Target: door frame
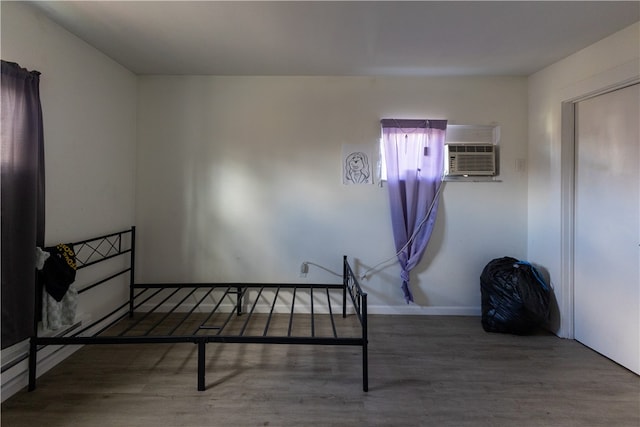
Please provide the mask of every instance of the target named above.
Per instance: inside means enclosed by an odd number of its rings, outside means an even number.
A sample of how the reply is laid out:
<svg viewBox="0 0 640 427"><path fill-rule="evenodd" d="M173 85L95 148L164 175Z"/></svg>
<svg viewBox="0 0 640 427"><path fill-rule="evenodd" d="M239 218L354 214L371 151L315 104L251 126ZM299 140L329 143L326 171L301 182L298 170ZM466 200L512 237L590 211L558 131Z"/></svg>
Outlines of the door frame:
<svg viewBox="0 0 640 427"><path fill-rule="evenodd" d="M560 244L561 272L560 284L563 297L559 309L562 334L564 338L575 339L574 298L575 294L574 277L575 199L575 149L576 141L575 120L576 104L582 101L640 83L640 75L619 82L598 87L597 82L587 82L580 95L564 98L561 104L561 172L560 176L561 208ZM588 90L589 85L593 88Z"/></svg>

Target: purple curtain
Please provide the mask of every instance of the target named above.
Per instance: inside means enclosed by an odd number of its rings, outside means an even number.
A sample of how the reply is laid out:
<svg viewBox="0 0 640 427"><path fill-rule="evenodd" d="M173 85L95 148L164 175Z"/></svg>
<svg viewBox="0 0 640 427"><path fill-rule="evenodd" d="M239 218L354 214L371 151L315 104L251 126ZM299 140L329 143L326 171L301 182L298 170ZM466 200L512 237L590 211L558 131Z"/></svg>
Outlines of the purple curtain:
<svg viewBox="0 0 640 427"><path fill-rule="evenodd" d="M382 119L381 124L391 210L391 215L395 245L401 269L402 289L406 303L413 302L413 297L410 287L410 272L419 262L431 236L437 213L439 191L442 180L445 133L447 124L447 120L410 120Z"/></svg>
<svg viewBox="0 0 640 427"><path fill-rule="evenodd" d="M1 61L1 104L1 246L1 348L6 348L33 335L35 326L34 320L36 292L35 248L44 244L44 166L43 125L39 91L39 72L26 70L14 63Z"/></svg>

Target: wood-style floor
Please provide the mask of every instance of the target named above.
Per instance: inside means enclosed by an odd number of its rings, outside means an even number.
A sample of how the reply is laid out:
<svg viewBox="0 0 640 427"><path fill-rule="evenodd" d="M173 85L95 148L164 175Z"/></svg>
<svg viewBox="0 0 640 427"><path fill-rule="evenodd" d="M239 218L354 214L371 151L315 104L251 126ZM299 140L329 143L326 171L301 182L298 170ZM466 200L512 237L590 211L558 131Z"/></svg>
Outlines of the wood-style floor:
<svg viewBox="0 0 640 427"><path fill-rule="evenodd" d="M209 344L207 348L207 391L196 391L196 346L191 344L151 345L85 346L64 362L39 378L37 390L30 393L23 391L4 402L1 407L2 427L37 426L128 426L428 426L517 426L640 427L640 377L623 368L576 342L545 334L526 337L484 333L477 317L393 316L370 316L370 392L363 393L361 379L361 354L358 348L275 345Z"/></svg>

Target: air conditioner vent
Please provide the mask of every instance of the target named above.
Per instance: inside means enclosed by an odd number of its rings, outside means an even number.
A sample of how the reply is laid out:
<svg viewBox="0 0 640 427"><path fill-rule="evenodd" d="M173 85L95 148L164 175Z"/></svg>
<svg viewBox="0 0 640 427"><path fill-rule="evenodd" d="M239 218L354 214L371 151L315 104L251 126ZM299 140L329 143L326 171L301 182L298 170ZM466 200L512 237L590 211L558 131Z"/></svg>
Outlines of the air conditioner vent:
<svg viewBox="0 0 640 427"><path fill-rule="evenodd" d="M496 174L496 147L492 144L446 144L447 167L445 172L447 176L492 176Z"/></svg>
<svg viewBox="0 0 640 427"><path fill-rule="evenodd" d="M495 150L493 145L485 145L475 144L471 145L465 144L450 144L449 152L452 153L491 153Z"/></svg>

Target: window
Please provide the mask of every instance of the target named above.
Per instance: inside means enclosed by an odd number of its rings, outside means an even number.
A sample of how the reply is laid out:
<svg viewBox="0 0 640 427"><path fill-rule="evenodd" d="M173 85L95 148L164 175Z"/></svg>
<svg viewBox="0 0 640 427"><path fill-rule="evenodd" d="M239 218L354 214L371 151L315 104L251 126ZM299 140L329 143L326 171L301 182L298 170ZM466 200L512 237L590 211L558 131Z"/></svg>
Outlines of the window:
<svg viewBox="0 0 640 427"><path fill-rule="evenodd" d="M500 139L500 127L493 125L448 125L446 129L445 154L443 158L444 178L475 176L493 176L497 174L498 168L497 145ZM379 158L378 173L380 182L387 181L387 169L384 140L381 136L379 143Z"/></svg>

